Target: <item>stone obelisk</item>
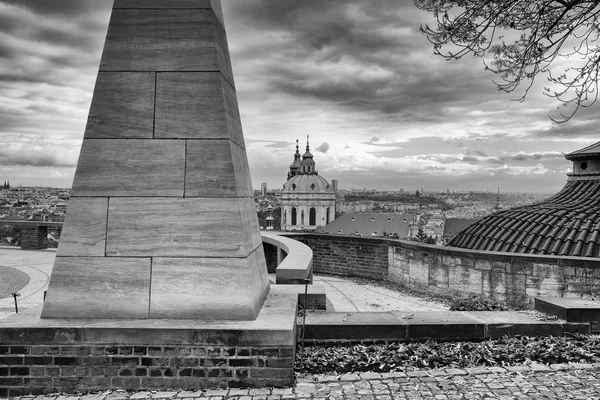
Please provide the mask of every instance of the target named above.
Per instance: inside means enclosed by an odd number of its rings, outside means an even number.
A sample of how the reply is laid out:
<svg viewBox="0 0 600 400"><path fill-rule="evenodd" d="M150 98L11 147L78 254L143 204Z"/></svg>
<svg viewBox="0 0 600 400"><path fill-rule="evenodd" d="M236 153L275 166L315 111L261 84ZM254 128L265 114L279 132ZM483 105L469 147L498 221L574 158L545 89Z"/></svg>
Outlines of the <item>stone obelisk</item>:
<svg viewBox="0 0 600 400"><path fill-rule="evenodd" d="M269 290L266 266L258 224L221 7L219 0L115 0L65 222L41 318L255 320Z"/></svg>

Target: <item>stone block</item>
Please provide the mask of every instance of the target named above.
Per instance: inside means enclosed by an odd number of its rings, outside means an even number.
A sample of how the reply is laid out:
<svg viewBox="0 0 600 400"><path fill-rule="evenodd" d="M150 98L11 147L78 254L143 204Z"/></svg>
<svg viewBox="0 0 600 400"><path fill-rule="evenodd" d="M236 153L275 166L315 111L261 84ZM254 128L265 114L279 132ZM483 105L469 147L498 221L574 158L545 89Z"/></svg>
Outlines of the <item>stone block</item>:
<svg viewBox="0 0 600 400"><path fill-rule="evenodd" d="M600 301L589 299L540 297L535 297L535 310L556 316L568 322L596 322L600 321Z"/></svg>
<svg viewBox="0 0 600 400"><path fill-rule="evenodd" d="M224 26L222 9L220 0L115 0L113 8L128 9L208 9L213 11L223 26Z"/></svg>
<svg viewBox="0 0 600 400"><path fill-rule="evenodd" d="M195 139L229 139L244 148L244 142L237 101L234 89L219 72L170 72L168 73L159 73L157 78L156 101L156 114L155 137L160 138Z"/></svg>
<svg viewBox="0 0 600 400"><path fill-rule="evenodd" d="M449 268L449 288L462 292L469 293L480 293L482 288L482 271L464 267L464 266L457 265L453 267Z"/></svg>
<svg viewBox="0 0 600 400"><path fill-rule="evenodd" d="M264 266L264 254L260 246L246 258L153 258L150 311L150 318L163 318L244 320L255 319L268 290L268 282L266 274L259 273ZM222 285L224 275L229 277L226 285Z"/></svg>
<svg viewBox="0 0 600 400"><path fill-rule="evenodd" d="M253 193L246 151L238 145L228 140L188 140L186 150L186 164L185 197L252 197Z"/></svg>
<svg viewBox="0 0 600 400"><path fill-rule="evenodd" d="M70 197L69 203L68 213L65 220L65 227L62 232L60 242L56 256L104 256L106 244L106 224L108 209L108 198L84 198Z"/></svg>
<svg viewBox="0 0 600 400"><path fill-rule="evenodd" d="M476 340L485 338L485 324L463 312L417 312L413 313L405 320L408 326L407 333L408 340L420 340L424 339L439 340Z"/></svg>
<svg viewBox="0 0 600 400"><path fill-rule="evenodd" d="M337 312L326 312L324 313L311 313L306 316L306 322L304 335L305 339L319 342L324 341L363 341L388 340L392 341L405 340L407 336L406 323L399 317L392 313L384 312L380 313L374 312L349 313ZM300 335L301 328L299 326L298 331Z"/></svg>
<svg viewBox="0 0 600 400"><path fill-rule="evenodd" d="M149 309L151 262L150 258L110 258L88 257L56 257L47 295L41 318L147 318Z"/></svg>
<svg viewBox="0 0 600 400"><path fill-rule="evenodd" d="M173 140L112 139L84 139L73 183L72 196L94 196L98 197L121 196L159 196L164 197L175 196L182 197L184 193L185 155L185 142Z"/></svg>
<svg viewBox="0 0 600 400"><path fill-rule="evenodd" d="M154 122L154 105L156 73L150 72L99 72L90 110L84 138L88 139L95 138L108 138L112 139L125 138L153 138Z"/></svg>
<svg viewBox="0 0 600 400"><path fill-rule="evenodd" d="M254 201L250 198L112 198L109 205L107 247L106 252L107 256L154 257L246 257L262 245Z"/></svg>
<svg viewBox="0 0 600 400"><path fill-rule="evenodd" d="M113 9L99 71L219 71L233 84L233 77L225 32L215 13L207 9L184 9L159 7L159 9L121 8ZM165 1L165 6L176 3Z"/></svg>

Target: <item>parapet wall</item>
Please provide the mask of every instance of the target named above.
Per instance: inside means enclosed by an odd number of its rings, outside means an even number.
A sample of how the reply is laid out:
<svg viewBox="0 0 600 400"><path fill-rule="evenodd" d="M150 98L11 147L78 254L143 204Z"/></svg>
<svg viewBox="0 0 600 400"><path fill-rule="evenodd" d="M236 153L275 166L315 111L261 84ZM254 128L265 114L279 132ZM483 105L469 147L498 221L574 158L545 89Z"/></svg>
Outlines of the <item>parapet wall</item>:
<svg viewBox="0 0 600 400"><path fill-rule="evenodd" d="M412 288L447 293L455 292L485 294L503 300L512 305L533 307L533 296L569 297L585 297L600 296L600 259L593 258L548 256L465 250L456 248L421 244L414 242L389 239L311 234L289 234L288 236L308 245L313 250L314 258L313 265L315 273L324 273L392 281Z"/></svg>

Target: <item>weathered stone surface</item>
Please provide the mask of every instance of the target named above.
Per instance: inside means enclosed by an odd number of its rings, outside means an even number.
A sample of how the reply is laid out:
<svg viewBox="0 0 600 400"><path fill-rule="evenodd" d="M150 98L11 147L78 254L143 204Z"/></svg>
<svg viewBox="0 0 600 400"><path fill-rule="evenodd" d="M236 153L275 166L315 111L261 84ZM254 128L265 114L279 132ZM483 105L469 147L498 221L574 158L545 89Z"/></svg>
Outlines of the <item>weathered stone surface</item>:
<svg viewBox="0 0 600 400"><path fill-rule="evenodd" d="M115 0L87 126L73 185L72 204L69 208L63 239L42 318L190 318L251 320L255 319L269 289L266 267L255 206L220 2L215 0Z"/></svg>
<svg viewBox="0 0 600 400"><path fill-rule="evenodd" d="M104 256L106 244L106 225L108 209L108 198L85 198L71 197L69 200L69 211L65 220L65 226L61 235L57 256Z"/></svg>
<svg viewBox="0 0 600 400"><path fill-rule="evenodd" d="M61 257L57 255L50 281L47 295L42 314L42 318L148 318L150 290L151 262L150 258L117 258L95 257Z"/></svg>
<svg viewBox="0 0 600 400"><path fill-rule="evenodd" d="M167 73L159 73L157 79L156 106L156 117L155 138L196 139L229 139L243 147L244 143L235 91L220 73L216 72L199 73L195 72L171 72Z"/></svg>
<svg viewBox="0 0 600 400"><path fill-rule="evenodd" d="M129 9L115 8L112 14L99 71L219 71L233 84L233 78L225 32L214 12L204 9L180 9L174 8L152 9Z"/></svg>
<svg viewBox="0 0 600 400"><path fill-rule="evenodd" d="M185 156L185 142L176 140L106 139L84 139L77 168L75 175L72 192L74 196L151 196L170 197L175 196L182 197L184 192Z"/></svg>
<svg viewBox="0 0 600 400"><path fill-rule="evenodd" d="M156 72L148 72L134 73L128 72L100 72L97 79L84 138L153 138L153 127Z"/></svg>
<svg viewBox="0 0 600 400"><path fill-rule="evenodd" d="M125 198L112 198L109 205L107 246L106 251L107 256L128 257L246 257L262 244L253 198Z"/></svg>
<svg viewBox="0 0 600 400"><path fill-rule="evenodd" d="M267 289L266 275L261 273L264 266L264 254L261 246L246 258L153 258L150 313L150 318L176 318L209 319L214 313L218 313L221 319L241 320L254 318L258 313ZM223 286L223 276L227 276L227 283Z"/></svg>
<svg viewBox="0 0 600 400"><path fill-rule="evenodd" d="M228 140L188 140L186 151L186 170L185 197L252 197L253 193L247 158L245 149Z"/></svg>
<svg viewBox="0 0 600 400"><path fill-rule="evenodd" d="M113 8L132 9L144 9L148 8L153 9L208 9L214 12L223 26L224 24L223 15L220 0L115 0Z"/></svg>

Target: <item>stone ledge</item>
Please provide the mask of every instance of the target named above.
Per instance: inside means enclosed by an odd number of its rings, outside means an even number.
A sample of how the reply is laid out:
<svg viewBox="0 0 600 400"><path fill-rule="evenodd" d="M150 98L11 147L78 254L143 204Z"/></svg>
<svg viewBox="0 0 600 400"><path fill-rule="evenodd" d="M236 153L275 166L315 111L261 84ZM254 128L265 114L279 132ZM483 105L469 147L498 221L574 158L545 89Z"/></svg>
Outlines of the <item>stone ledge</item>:
<svg viewBox="0 0 600 400"><path fill-rule="evenodd" d="M591 323L600 321L600 302L591 299L575 298L537 297L535 299L535 309L544 313L556 316L568 322Z"/></svg>
<svg viewBox="0 0 600 400"><path fill-rule="evenodd" d="M566 333L590 333L590 325L586 323L567 323L561 320L551 321L540 321L529 315L511 311L493 312L464 312L435 311L410 313L394 312L371 312L355 313L333 312L314 312L306 315L305 340L315 343L326 342L383 342L417 340L480 340L497 338L507 334L514 335L560 336ZM297 332L301 332L300 325Z"/></svg>

